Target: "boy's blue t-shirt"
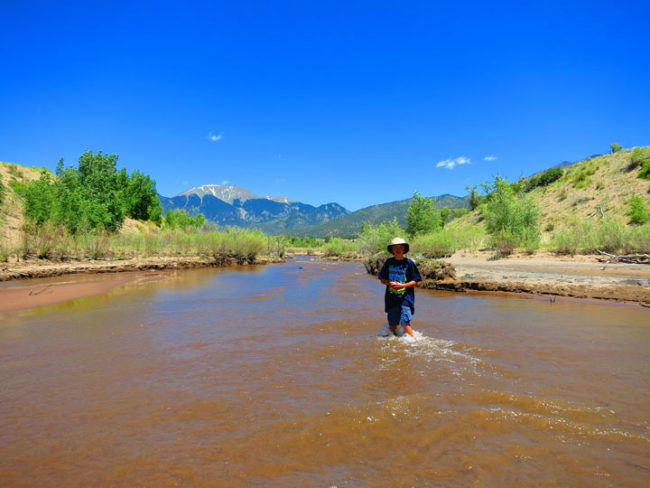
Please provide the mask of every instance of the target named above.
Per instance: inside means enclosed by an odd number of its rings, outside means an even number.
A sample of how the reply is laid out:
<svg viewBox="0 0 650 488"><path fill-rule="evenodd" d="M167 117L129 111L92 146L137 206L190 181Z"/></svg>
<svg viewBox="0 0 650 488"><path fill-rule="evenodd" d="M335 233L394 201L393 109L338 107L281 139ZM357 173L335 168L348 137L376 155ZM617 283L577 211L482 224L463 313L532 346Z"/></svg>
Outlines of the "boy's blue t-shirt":
<svg viewBox="0 0 650 488"><path fill-rule="evenodd" d="M422 279L416 265L411 259L407 258L400 260L391 257L386 260L379 274L379 279L394 281L405 283L412 281L422 281ZM414 288L406 288L399 290L395 290L387 285L385 295L385 309L386 313L392 307L400 306L404 303L409 305L412 313L414 312Z"/></svg>

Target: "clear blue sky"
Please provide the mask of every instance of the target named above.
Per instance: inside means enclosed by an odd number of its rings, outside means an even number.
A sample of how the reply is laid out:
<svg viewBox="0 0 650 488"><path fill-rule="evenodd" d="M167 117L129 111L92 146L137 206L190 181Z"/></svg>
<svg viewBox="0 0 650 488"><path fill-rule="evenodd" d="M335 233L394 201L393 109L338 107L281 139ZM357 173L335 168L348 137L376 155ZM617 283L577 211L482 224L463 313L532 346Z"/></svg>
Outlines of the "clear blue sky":
<svg viewBox="0 0 650 488"><path fill-rule="evenodd" d="M415 190L426 196L448 193L464 196L466 185L477 185L498 175L514 180L566 160L573 161L608 150L613 141L628 147L650 144L650 1L630 1L396 2L233 1L229 2L57 1L1 0L0 5L0 160L54 169L61 156L71 166L86 149L119 155L119 166L151 175L160 193L170 197L198 184L236 184L261 195L280 195L314 205L335 201L351 210L410 197Z"/></svg>

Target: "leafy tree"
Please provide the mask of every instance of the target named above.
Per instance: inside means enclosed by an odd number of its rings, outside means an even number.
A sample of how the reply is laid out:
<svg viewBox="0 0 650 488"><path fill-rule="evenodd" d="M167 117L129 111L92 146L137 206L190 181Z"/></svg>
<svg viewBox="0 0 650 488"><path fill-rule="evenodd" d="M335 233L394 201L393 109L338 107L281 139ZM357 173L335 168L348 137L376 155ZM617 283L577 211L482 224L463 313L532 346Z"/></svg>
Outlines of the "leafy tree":
<svg viewBox="0 0 650 488"><path fill-rule="evenodd" d="M96 154L88 151L80 156L78 168L64 167L63 158L59 161L54 179L49 173L43 173L40 179L30 184L24 189L26 216L40 226L49 221L55 225L63 225L72 233L84 232L95 229L103 229L115 232L122 224L126 215L145 220L160 222L161 210L154 183L149 177L136 171L129 177L125 170L116 171L117 155L102 155L101 151Z"/></svg>
<svg viewBox="0 0 650 488"><path fill-rule="evenodd" d="M407 215L407 227L406 232L411 237L421 234L430 233L440 229L442 226L440 215L436 210L432 199L420 196L419 192L416 190L408 208Z"/></svg>
<svg viewBox="0 0 650 488"><path fill-rule="evenodd" d="M469 193L469 201L471 209L474 210L481 204L482 198L480 194L478 192L476 186L467 186L466 189Z"/></svg>
<svg viewBox="0 0 650 488"><path fill-rule="evenodd" d="M486 228L494 237L496 241L504 240L511 240L514 246L526 245L530 246L539 241L538 210L531 199L527 196L516 199L511 187L505 179L497 176L492 184L485 184L485 188L490 190L485 208L483 212L486 222Z"/></svg>
<svg viewBox="0 0 650 488"><path fill-rule="evenodd" d="M445 206L446 207L441 208L439 213L440 215L441 222L442 228L449 221L451 213L451 211L449 207Z"/></svg>
<svg viewBox="0 0 650 488"><path fill-rule="evenodd" d="M39 179L32 182L27 186L21 189L25 202L24 212L26 217L34 222L38 225L42 225L52 217L52 211L56 201L55 190L53 185L51 173L43 169Z"/></svg>
<svg viewBox="0 0 650 488"><path fill-rule="evenodd" d="M143 220L150 220L160 225L162 211L161 204L156 192L155 183L149 176L143 174L136 170L133 173L126 186L126 190L124 200L126 204L126 214L131 218Z"/></svg>
<svg viewBox="0 0 650 488"><path fill-rule="evenodd" d="M611 151L613 154L622 150L622 146L619 144L615 142L610 145Z"/></svg>

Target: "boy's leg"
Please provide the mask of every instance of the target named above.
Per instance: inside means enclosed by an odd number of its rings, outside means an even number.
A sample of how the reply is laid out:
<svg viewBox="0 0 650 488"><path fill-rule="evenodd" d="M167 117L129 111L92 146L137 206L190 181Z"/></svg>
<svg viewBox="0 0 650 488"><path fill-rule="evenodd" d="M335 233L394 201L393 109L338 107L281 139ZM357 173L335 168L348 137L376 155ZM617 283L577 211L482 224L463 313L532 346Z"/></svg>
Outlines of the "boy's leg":
<svg viewBox="0 0 650 488"><path fill-rule="evenodd" d="M395 307L388 310L387 315L388 322L389 326L389 330L393 333L393 335L397 336L397 330L396 332L397 327L400 323L401 311L400 307Z"/></svg>
<svg viewBox="0 0 650 488"><path fill-rule="evenodd" d="M400 322L405 332L409 334L412 338L414 335L413 330L410 323L412 316L410 308L408 305L404 305L401 309Z"/></svg>

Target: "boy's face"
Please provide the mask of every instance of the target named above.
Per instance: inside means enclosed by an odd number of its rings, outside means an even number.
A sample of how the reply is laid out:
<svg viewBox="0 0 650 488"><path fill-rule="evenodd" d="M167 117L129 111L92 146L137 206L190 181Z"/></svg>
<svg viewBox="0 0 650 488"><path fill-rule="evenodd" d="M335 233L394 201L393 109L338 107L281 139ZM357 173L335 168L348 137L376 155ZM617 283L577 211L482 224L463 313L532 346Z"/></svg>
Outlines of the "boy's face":
<svg viewBox="0 0 650 488"><path fill-rule="evenodd" d="M393 254L395 258L400 258L404 255L405 247L403 244L395 244L397 245L393 245L391 249Z"/></svg>

